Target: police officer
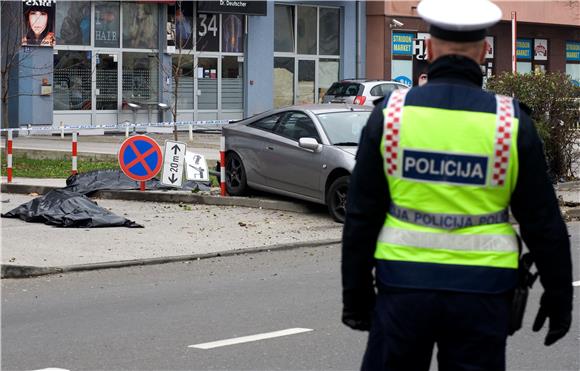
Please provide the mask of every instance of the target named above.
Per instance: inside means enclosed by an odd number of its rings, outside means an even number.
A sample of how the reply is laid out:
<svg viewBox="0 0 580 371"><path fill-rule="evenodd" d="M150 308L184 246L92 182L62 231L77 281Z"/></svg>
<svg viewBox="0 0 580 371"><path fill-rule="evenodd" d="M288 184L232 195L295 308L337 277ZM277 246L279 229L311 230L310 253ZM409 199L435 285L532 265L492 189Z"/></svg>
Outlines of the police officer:
<svg viewBox="0 0 580 371"><path fill-rule="evenodd" d="M508 219L508 207L519 223L521 236L533 255L544 291L533 329L538 332L549 318L545 345L551 345L567 333L571 325L572 283L569 239L547 171L541 142L531 120L516 100L483 91L480 65L486 53L485 30L500 20L501 10L488 0L423 0L418 6L418 14L431 25L428 42L429 82L423 86L393 93L377 104L362 134L357 156L357 163L350 180L342 250L343 323L354 329L370 332L362 367L366 370L428 370L435 343L440 370L505 370L505 352L513 290L516 285L519 250L517 236Z"/></svg>

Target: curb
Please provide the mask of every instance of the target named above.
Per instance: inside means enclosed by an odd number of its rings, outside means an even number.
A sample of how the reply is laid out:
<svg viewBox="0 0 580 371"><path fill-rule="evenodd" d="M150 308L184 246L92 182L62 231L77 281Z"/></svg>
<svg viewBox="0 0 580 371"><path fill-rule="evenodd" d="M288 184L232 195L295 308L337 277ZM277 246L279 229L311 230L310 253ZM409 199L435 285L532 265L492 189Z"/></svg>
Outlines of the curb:
<svg viewBox="0 0 580 371"><path fill-rule="evenodd" d="M114 191L105 190L98 191L91 195L91 198L95 198L117 200L155 202L176 203L186 203L221 206L230 206L256 208L283 211L302 213L311 213L315 211L316 207L297 201L297 203L287 201L263 199L264 198L227 197L216 196L193 193L188 191L165 191L153 190L144 192L131 190L123 191ZM61 187L2 183L0 187L1 192L6 193L29 194L31 193L44 194Z"/></svg>
<svg viewBox="0 0 580 371"><path fill-rule="evenodd" d="M334 245L340 243L340 239L333 240L311 241L281 244L243 249L220 252L167 257L139 259L88 264L71 265L60 267L45 267L25 266L6 264L1 264L1 273L0 278L4 279L9 278L21 278L34 277L53 274L120 268L138 266L155 265L179 262L231 256L246 254L253 254L275 250L279 251L295 249L305 247L317 247Z"/></svg>

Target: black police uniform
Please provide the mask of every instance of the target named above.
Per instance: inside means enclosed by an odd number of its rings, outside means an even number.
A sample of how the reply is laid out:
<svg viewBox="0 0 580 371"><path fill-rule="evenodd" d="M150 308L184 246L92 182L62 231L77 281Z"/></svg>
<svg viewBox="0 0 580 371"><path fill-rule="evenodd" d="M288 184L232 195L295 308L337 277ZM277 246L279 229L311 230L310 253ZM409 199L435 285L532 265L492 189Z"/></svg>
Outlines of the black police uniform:
<svg viewBox="0 0 580 371"><path fill-rule="evenodd" d="M351 178L347 200L347 211L343 234L342 267L343 301L343 322L351 328L370 331L368 344L362 368L370 370L398 369L403 370L425 370L429 368L434 342L438 347L439 369L505 369L505 346L511 302L511 287L499 293L461 292L435 289L428 282L413 287L396 287L381 283L381 277L376 277L378 292L376 296L373 272L376 242L390 204L389 190L385 176L380 146L384 123L383 110L385 102L381 100L373 111L362 134L357 155L357 162ZM566 226L562 219L553 188L548 176L541 142L529 116L515 104L515 114L520 118L517 142L519 169L516 187L512 195L510 206L514 216L519 222L521 236L534 257L545 292L541 301L542 314L548 314L556 332L547 343L557 340L566 333L570 325L572 299L570 246ZM444 56L433 62L428 71L429 81L425 86L414 88L407 94L405 105L436 107L484 112L490 108L483 107L481 101L489 102L489 93L482 90L482 75L479 65L471 59L458 56Z"/></svg>

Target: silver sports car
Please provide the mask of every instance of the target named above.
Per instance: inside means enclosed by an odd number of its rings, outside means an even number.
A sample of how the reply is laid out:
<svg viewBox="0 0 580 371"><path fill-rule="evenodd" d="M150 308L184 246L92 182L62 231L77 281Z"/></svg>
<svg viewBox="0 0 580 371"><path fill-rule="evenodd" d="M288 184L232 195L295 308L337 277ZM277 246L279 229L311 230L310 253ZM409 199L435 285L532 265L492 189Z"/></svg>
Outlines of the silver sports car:
<svg viewBox="0 0 580 371"><path fill-rule="evenodd" d="M246 194L248 187L260 190L284 195L327 205L331 216L339 222L344 221L346 196L350 175L355 165L355 156L360 135L373 107L355 105L331 104L294 106L268 111L250 118L223 127L226 149L226 185L228 194L236 196Z"/></svg>

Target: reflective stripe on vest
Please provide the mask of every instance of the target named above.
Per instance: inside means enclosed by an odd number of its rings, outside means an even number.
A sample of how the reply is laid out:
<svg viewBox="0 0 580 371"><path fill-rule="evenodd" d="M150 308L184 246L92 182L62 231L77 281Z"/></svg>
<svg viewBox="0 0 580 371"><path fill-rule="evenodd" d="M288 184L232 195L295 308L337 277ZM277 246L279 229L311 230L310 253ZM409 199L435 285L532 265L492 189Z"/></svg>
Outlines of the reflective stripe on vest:
<svg viewBox="0 0 580 371"><path fill-rule="evenodd" d="M494 224L501 223L505 223L509 221L509 213L507 209L496 212L484 214L472 215L437 213L429 213L409 208L405 208L397 205L392 201L389 210L389 214L400 220L418 225L449 230L453 230L473 226Z"/></svg>
<svg viewBox="0 0 580 371"><path fill-rule="evenodd" d="M511 97L496 96L496 113L452 110L418 106L404 106L407 91L394 91L383 112L385 117L381 151L384 157L384 167L391 195L390 209L378 239L374 258L386 260L516 269L518 262L518 242L515 232L509 223L507 210L517 175L517 123ZM449 280L461 281L460 276Z"/></svg>

